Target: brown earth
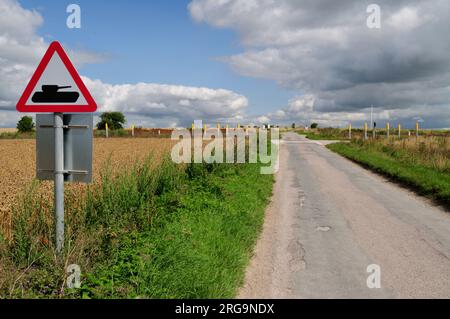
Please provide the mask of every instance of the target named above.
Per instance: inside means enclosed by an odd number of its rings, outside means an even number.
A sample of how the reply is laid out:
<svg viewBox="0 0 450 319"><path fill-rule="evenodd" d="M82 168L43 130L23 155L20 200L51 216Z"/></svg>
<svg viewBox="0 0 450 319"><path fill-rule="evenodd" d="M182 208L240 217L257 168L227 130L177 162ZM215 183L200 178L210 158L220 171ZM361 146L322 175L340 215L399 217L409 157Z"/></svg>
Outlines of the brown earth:
<svg viewBox="0 0 450 319"><path fill-rule="evenodd" d="M10 140L6 139L0 141L0 232L3 232L8 238L13 208L19 196L23 194L25 189L31 184L35 176L35 139L23 140ZM156 160L160 158L165 153L169 151L173 142L169 139L155 138L141 138L137 139L129 138L116 138L104 139L100 138L94 140L93 172L95 181L99 179L101 168L105 166L109 158L112 170L117 170L132 165L137 161L143 159L151 153L155 155ZM39 186L50 200L52 196L52 182L44 181ZM67 190L83 191L86 186L83 184L67 184Z"/></svg>

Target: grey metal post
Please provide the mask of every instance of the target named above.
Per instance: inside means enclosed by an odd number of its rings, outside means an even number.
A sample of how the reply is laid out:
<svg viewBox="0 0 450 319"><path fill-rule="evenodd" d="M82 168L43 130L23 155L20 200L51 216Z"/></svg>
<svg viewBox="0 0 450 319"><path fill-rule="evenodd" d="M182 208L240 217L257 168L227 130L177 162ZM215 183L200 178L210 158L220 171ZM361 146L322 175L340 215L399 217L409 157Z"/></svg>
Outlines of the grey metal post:
<svg viewBox="0 0 450 319"><path fill-rule="evenodd" d="M54 183L54 205L55 213L56 247L57 254L61 254L64 243L64 143L63 120L63 113L54 113L55 146L55 160Z"/></svg>

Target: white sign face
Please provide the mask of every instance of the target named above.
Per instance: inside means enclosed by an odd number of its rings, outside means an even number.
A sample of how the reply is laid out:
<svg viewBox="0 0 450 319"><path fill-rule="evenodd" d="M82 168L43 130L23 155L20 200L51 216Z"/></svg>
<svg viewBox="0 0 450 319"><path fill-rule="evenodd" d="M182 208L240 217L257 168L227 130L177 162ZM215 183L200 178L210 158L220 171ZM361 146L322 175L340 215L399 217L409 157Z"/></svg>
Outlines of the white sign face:
<svg viewBox="0 0 450 319"><path fill-rule="evenodd" d="M56 103L76 105L86 105L87 102L77 85L65 66L59 55L55 52L51 58L46 68L42 74L26 103L28 105L39 105L52 103Z"/></svg>
<svg viewBox="0 0 450 319"><path fill-rule="evenodd" d="M96 111L97 105L59 42L56 41L51 43L48 49L30 80L16 106L16 109L20 112L43 112L47 113L51 112L68 113L88 113Z"/></svg>

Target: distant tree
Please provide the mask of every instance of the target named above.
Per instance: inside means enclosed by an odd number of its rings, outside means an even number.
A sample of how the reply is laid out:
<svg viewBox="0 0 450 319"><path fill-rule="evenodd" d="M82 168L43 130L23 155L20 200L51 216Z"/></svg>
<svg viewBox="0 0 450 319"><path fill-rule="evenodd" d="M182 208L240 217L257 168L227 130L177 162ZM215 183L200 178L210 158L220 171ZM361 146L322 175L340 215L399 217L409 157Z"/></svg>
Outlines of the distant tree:
<svg viewBox="0 0 450 319"><path fill-rule="evenodd" d="M33 118L29 116L23 116L18 122L16 128L17 126L18 131L23 133L24 132L30 132L34 130L35 125L33 121Z"/></svg>
<svg viewBox="0 0 450 319"><path fill-rule="evenodd" d="M291 125L292 129L295 129L296 128L296 124L294 123L292 123L292 127Z"/></svg>
<svg viewBox="0 0 450 319"><path fill-rule="evenodd" d="M310 129L314 129L318 127L318 123L312 123L310 127L312 128Z"/></svg>
<svg viewBox="0 0 450 319"><path fill-rule="evenodd" d="M106 123L108 124L108 128L112 130L121 129L122 129L126 121L124 114L120 112L103 112L100 117L100 121L97 125L97 129L101 130L105 130Z"/></svg>

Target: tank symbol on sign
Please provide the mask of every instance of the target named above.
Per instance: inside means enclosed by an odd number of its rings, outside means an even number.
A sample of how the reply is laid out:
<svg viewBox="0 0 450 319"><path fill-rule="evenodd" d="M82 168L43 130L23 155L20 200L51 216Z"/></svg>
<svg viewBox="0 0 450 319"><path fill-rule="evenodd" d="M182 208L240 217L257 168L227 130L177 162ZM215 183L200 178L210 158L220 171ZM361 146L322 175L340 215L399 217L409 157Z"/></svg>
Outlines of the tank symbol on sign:
<svg viewBox="0 0 450 319"><path fill-rule="evenodd" d="M45 85L41 86L42 91L38 91L34 93L31 100L35 103L74 103L78 100L80 93L72 91L68 91L58 92L59 90L64 89L71 88L71 86L46 85Z"/></svg>

